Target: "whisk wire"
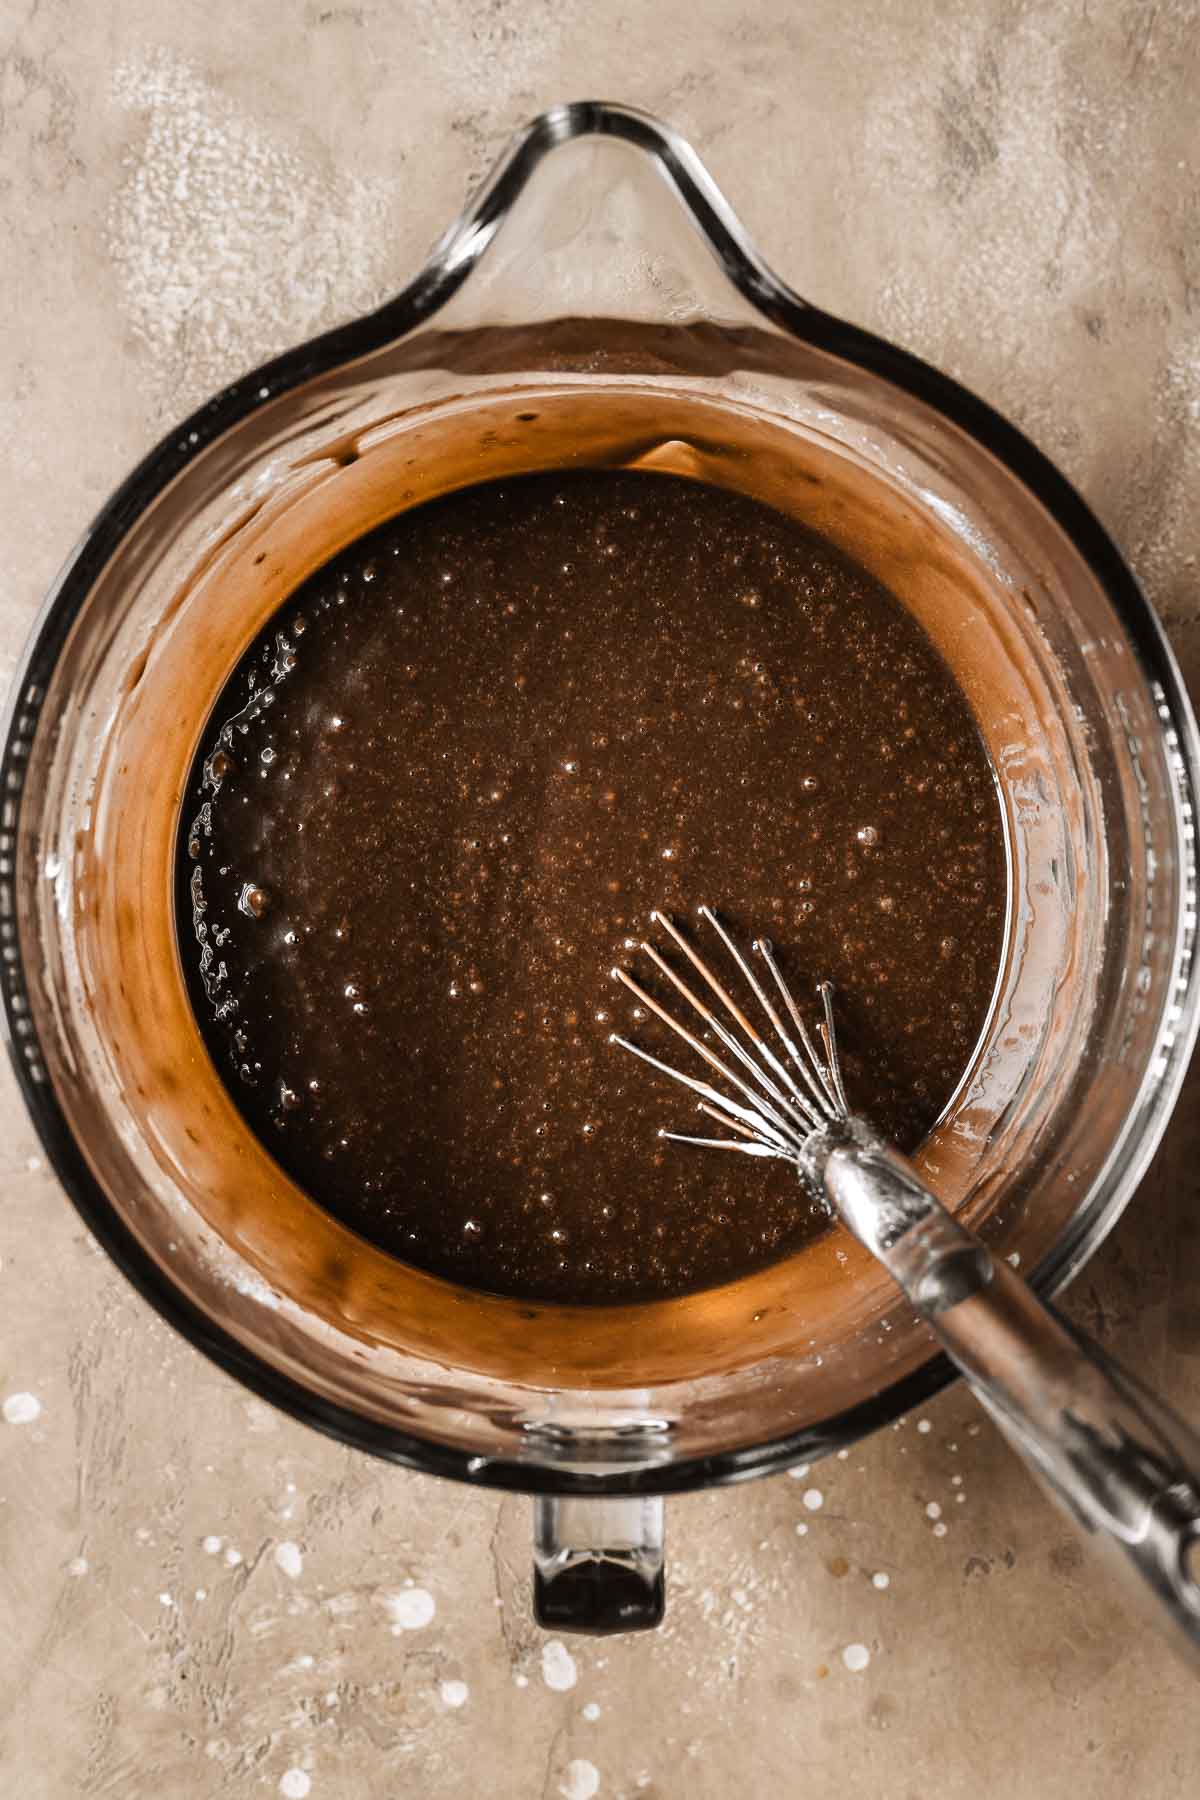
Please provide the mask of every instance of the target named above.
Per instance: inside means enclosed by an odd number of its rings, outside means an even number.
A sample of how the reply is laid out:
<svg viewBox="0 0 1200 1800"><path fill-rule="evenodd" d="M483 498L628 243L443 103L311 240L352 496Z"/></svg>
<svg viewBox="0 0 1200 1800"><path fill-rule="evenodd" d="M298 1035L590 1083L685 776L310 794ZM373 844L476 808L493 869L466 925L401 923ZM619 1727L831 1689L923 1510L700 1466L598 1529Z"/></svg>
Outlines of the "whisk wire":
<svg viewBox="0 0 1200 1800"><path fill-rule="evenodd" d="M834 1031L831 983L819 985L824 1015L816 1030L825 1053L821 1054L778 965L769 940L755 940L753 947L765 962L796 1032L793 1038L729 930L711 907L703 906L699 915L714 929L766 1015L788 1058L786 1064L749 1018L690 940L660 911L651 915L685 956L749 1041L750 1050L650 943L641 949L752 1079L753 1086L659 1002L628 971L616 966L611 973L742 1098L738 1101L704 1081L665 1062L632 1041L614 1033L612 1041L699 1096L699 1110L736 1135L730 1138L710 1138L664 1130L659 1135L674 1141L800 1161L806 1142L825 1126L849 1114Z"/></svg>
<svg viewBox="0 0 1200 1800"><path fill-rule="evenodd" d="M774 956L773 947L768 939L758 939L754 946L767 964L790 1014L806 1056L796 1060L801 1073L814 1095L818 1107L825 1116L839 1116L839 1105L842 1111L847 1110L840 1102L835 1086L818 1052L793 996L785 982Z"/></svg>
<svg viewBox="0 0 1200 1800"><path fill-rule="evenodd" d="M793 1135L778 1130L760 1109L745 1107L723 1095L709 1084L671 1066L630 1040L614 1033L612 1041L664 1074L702 1096L714 1110L720 1109L745 1123L754 1137L774 1144L783 1151L793 1148L797 1142Z"/></svg>
<svg viewBox="0 0 1200 1800"><path fill-rule="evenodd" d="M796 1123L807 1129L809 1121L805 1110L799 1111L769 1078L760 1065L714 1013L678 975L651 944L644 942L639 947L713 1031L725 1049L737 1059L775 1104Z"/></svg>
<svg viewBox="0 0 1200 1800"><path fill-rule="evenodd" d="M785 1136L794 1135L794 1127L759 1093L732 1070L707 1046L661 1005L627 971L614 969L615 976L679 1038L702 1057L713 1071L737 1089L750 1102L755 1113L769 1120L777 1132ZM731 1104L719 1093L712 1089L712 1098L719 1104Z"/></svg>
<svg viewBox="0 0 1200 1800"><path fill-rule="evenodd" d="M657 910L650 917L666 929L674 942L681 948L745 1034L766 1065L787 1090L789 1101L740 1045L735 1037L711 1013L707 1015L725 1046L734 1051L745 1065L753 1070L756 1078L771 1094L777 1104L784 1107L808 1131L814 1123L811 1103L769 1044L721 983L710 967L667 916ZM643 945L659 967L670 973L669 967L651 946Z"/></svg>
<svg viewBox="0 0 1200 1800"><path fill-rule="evenodd" d="M803 1068L803 1059L785 1029L767 994L731 936L714 910L709 906L700 907L700 914L716 931L762 1007L788 1055L797 1066ZM811 1110L811 1103L805 1099L792 1076L765 1040L760 1040L763 1052L807 1110ZM820 1111L815 1122L820 1122Z"/></svg>

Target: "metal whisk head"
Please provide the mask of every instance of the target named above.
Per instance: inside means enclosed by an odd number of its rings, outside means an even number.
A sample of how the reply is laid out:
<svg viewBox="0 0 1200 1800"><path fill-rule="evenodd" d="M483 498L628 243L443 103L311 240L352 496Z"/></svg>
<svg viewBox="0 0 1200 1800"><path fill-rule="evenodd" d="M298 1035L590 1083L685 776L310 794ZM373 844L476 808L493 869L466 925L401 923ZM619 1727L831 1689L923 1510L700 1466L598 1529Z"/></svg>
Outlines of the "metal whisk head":
<svg viewBox="0 0 1200 1800"><path fill-rule="evenodd" d="M769 939L755 939L751 949L762 960L786 1012L786 1023L767 988L713 909L704 905L698 914L715 932L749 988L767 1023L760 1031L691 942L665 914L655 911L651 916L698 973L725 1016L683 980L653 945L643 941L640 948L727 1052L727 1061L662 1005L628 971L616 966L611 974L709 1066L722 1083L721 1088L672 1066L616 1032L612 1041L699 1096L699 1110L736 1135L729 1137L707 1137L664 1131L659 1135L676 1141L800 1163L806 1143L817 1132L849 1117L834 1028L831 983L823 982L816 988L824 1013L816 1029L821 1049L810 1033L779 968Z"/></svg>

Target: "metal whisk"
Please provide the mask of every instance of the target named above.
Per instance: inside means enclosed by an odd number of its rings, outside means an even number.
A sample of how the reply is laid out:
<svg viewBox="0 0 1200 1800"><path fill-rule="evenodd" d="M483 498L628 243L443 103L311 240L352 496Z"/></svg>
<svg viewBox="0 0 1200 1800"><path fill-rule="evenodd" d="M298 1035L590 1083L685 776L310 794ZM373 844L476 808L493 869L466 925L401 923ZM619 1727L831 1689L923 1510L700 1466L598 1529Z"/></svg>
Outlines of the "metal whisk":
<svg viewBox="0 0 1200 1800"><path fill-rule="evenodd" d="M615 1032L611 1041L698 1096L699 1110L733 1135L717 1137L664 1130L660 1135L677 1142L788 1161L888 1271L1020 1454L1074 1521L1096 1536L1192 1653L1200 1652L1200 1438L1144 1386L1038 1299L1030 1287L940 1203L910 1162L849 1107L837 1048L831 984L817 985L820 1019L811 1033L766 938L751 947L767 977L763 980L717 912L704 905L698 918L716 935L747 994L744 1007L685 932L663 912L650 915L704 985L700 993L653 944L643 942L641 950L700 1023L692 1030L624 967L611 971L643 1007L660 1020L715 1079L681 1069Z"/></svg>
<svg viewBox="0 0 1200 1800"><path fill-rule="evenodd" d="M764 961L787 1011L794 1035L789 1032L753 969L716 913L705 905L699 915L713 927L754 994L782 1048L786 1062L751 1021L691 943L666 915L656 911L651 916L689 961L745 1037L744 1045L650 943L641 944L644 952L751 1079L739 1075L650 995L628 971L616 966L611 973L743 1098L740 1102L664 1062L625 1037L612 1033L612 1041L701 1096L698 1109L739 1135L732 1138L708 1138L663 1131L662 1137L699 1146L730 1149L761 1157L777 1157L802 1165L806 1145L813 1134L850 1116L837 1051L830 982L817 986L824 1014L817 1028L825 1055L820 1055L778 966L769 939L756 939L752 948Z"/></svg>

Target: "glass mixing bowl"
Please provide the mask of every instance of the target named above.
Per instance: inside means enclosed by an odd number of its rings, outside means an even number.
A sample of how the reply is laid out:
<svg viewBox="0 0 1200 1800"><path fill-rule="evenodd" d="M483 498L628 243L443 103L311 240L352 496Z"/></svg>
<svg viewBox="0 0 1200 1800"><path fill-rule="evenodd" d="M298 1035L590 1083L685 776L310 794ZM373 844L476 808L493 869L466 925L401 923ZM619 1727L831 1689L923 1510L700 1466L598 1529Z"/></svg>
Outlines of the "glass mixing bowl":
<svg viewBox="0 0 1200 1800"><path fill-rule="evenodd" d="M986 405L909 355L804 303L766 269L687 143L643 114L587 103L549 111L524 132L411 286L377 312L288 354L216 396L158 447L111 498L44 605L12 690L0 790L0 947L8 1033L22 1092L63 1183L91 1228L148 1299L199 1347L265 1398L353 1444L425 1471L537 1495L536 1597L542 1619L580 1628L632 1628L661 1612L662 1495L812 1459L895 1417L947 1381L951 1371L886 1277L840 1228L786 1263L687 1299L632 1307L540 1307L472 1293L395 1264L318 1210L248 1134L204 1051L187 1005L171 914L171 861L179 798L214 695L267 616L315 567L384 518L455 486L512 471L585 464L673 470L755 493L843 542L915 610L970 697L997 768L1013 877L1007 947L989 1022L969 1072L918 1160L940 1193L1046 1294L1071 1278L1131 1197L1171 1113L1197 1026L1194 830L1198 735L1177 669L1135 581L1095 518L1049 462Z"/></svg>

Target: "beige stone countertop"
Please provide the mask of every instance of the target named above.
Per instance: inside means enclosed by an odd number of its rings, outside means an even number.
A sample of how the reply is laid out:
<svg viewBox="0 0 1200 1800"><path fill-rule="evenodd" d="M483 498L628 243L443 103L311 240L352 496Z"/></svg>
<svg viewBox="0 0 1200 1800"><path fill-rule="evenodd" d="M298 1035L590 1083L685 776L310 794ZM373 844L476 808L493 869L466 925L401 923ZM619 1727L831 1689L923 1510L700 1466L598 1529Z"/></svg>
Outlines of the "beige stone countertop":
<svg viewBox="0 0 1200 1800"><path fill-rule="evenodd" d="M368 306L406 279L514 126L551 101L598 95L649 106L689 134L776 267L808 296L939 363L1017 419L1082 488L1143 578L1194 683L1200 679L1200 122L1200 12L1192 1L892 0L868 8L836 0L306 0L9 0L0 13L0 679L8 677L42 594L90 516L134 461L192 404L255 361ZM657 1635L548 1648L528 1611L528 1503L412 1476L343 1449L254 1400L162 1325L91 1241L51 1176L6 1069L0 1080L0 1396L35 1395L37 1418L0 1426L0 1794L12 1800L526 1796L890 1800L1106 1800L1194 1795L1200 1782L1200 1698L1192 1675L1119 1602L962 1390L810 1472L671 1503L669 1619ZM1200 1416L1197 1083L1193 1082L1142 1194L1070 1297L1078 1316L1195 1418ZM372 1599L409 1581L433 1597L428 1623L394 1637ZM842 1657L851 1643L870 1651L857 1672Z"/></svg>

